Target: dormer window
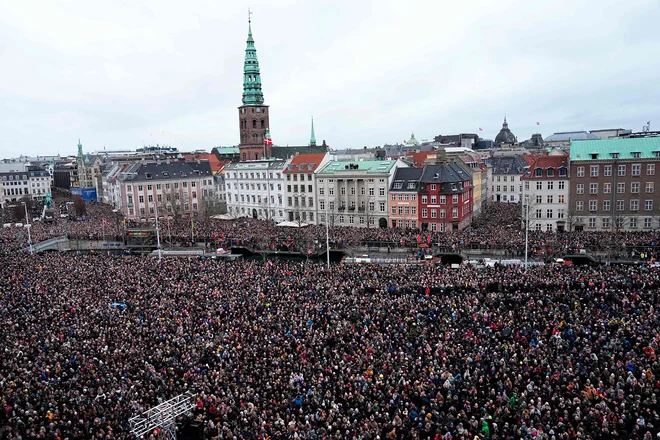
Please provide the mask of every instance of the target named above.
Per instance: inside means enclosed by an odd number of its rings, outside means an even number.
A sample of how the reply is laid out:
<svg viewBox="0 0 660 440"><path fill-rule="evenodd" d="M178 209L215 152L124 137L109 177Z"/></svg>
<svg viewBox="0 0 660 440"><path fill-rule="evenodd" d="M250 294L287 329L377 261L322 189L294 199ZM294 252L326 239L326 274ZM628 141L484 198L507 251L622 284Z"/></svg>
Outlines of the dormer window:
<svg viewBox="0 0 660 440"><path fill-rule="evenodd" d="M559 169L559 176L565 177L567 174L567 169L563 167L562 167L560 168Z"/></svg>
<svg viewBox="0 0 660 440"><path fill-rule="evenodd" d="M407 186L408 189L415 189L415 183L413 182L409 182Z"/></svg>
<svg viewBox="0 0 660 440"><path fill-rule="evenodd" d="M395 182L393 186L393 189L401 189L403 184L401 183L403 182Z"/></svg>
<svg viewBox="0 0 660 440"><path fill-rule="evenodd" d="M181 177L185 177L187 176L186 172L183 172L183 170L180 174Z"/></svg>
<svg viewBox="0 0 660 440"><path fill-rule="evenodd" d="M640 158L641 156L641 152L631 152L632 157L635 158Z"/></svg>
<svg viewBox="0 0 660 440"><path fill-rule="evenodd" d="M540 168L536 168L534 172L535 177L541 177L542 175L542 169Z"/></svg>
<svg viewBox="0 0 660 440"><path fill-rule="evenodd" d="M169 177L169 172L165 171L163 172L162 173L162 177L167 178Z"/></svg>
<svg viewBox="0 0 660 440"><path fill-rule="evenodd" d="M548 177L554 177L554 168L550 167L551 168L548 168L546 172Z"/></svg>
<svg viewBox="0 0 660 440"><path fill-rule="evenodd" d="M302 163L299 165L299 169L301 170L304 170L306 166L306 163Z"/></svg>
<svg viewBox="0 0 660 440"><path fill-rule="evenodd" d="M660 151L653 151L654 157L660 157Z"/></svg>
<svg viewBox="0 0 660 440"><path fill-rule="evenodd" d="M152 174L150 173L145 173L145 178L149 180L150 179L152 179Z"/></svg>
<svg viewBox="0 0 660 440"><path fill-rule="evenodd" d="M610 153L611 157L614 159L618 159L619 157L619 153L617 152L612 152L614 153Z"/></svg>
<svg viewBox="0 0 660 440"><path fill-rule="evenodd" d="M597 160L598 158L598 153L591 153L590 155L592 160Z"/></svg>

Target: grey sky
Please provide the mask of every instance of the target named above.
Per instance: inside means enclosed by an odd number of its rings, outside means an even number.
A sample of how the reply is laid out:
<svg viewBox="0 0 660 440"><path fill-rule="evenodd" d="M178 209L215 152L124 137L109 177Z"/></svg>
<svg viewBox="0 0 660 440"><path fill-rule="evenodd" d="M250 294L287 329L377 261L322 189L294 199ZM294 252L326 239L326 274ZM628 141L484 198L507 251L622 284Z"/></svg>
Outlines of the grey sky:
<svg viewBox="0 0 660 440"><path fill-rule="evenodd" d="M519 2L507 0L423 1L297 0L249 1L253 14L253 32L260 64L265 101L271 108L271 133L275 144L299 145L308 143L310 118L314 115L317 140L338 148L401 142L414 132L418 139L459 132L477 132L485 138L494 138L506 113L511 129L522 141L538 130L545 136L557 131L622 127L637 130L650 119L654 128L660 128L660 31L660 7L656 0L566 0ZM238 144L237 109L241 99L248 2L219 0L159 1L122 0L104 1L0 1L0 158L24 154L73 154L79 137L86 151L135 148L145 143L167 144L188 150Z"/></svg>

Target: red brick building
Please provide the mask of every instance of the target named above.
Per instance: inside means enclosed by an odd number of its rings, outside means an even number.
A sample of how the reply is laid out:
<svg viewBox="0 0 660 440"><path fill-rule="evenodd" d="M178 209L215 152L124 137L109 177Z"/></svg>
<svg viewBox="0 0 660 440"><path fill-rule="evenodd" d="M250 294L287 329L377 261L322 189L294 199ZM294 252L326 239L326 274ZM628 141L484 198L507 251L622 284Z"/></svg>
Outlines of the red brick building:
<svg viewBox="0 0 660 440"><path fill-rule="evenodd" d="M455 163L450 164L430 165L425 167L420 179L419 202L419 222L421 229L442 232L450 230L461 230L470 225L472 220L473 206L473 191L469 174L459 165Z"/></svg>

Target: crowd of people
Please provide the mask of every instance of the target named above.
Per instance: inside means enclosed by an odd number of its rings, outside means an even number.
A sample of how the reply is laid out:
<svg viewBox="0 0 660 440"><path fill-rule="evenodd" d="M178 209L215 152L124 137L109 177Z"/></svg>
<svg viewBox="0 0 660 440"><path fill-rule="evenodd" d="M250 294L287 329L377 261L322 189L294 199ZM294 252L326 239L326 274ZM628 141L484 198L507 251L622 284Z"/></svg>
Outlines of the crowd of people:
<svg viewBox="0 0 660 440"><path fill-rule="evenodd" d="M568 266L453 268L431 264L391 266L345 265L329 269L313 263L195 260L126 256L18 253L4 248L0 268L0 439L109 439L132 438L127 419L186 391L195 395L194 417L204 424L206 438L235 439L491 439L654 438L660 433L658 338L660 269L640 265L584 267ZM157 430L146 438L165 438Z"/></svg>

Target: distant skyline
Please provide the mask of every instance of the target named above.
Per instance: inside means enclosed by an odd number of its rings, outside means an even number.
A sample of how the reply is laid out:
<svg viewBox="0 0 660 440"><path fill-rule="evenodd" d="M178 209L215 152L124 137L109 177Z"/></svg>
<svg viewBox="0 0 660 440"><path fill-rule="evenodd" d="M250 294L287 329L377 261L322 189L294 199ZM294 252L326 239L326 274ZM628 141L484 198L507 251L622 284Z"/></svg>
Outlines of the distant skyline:
<svg viewBox="0 0 660 440"><path fill-rule="evenodd" d="M660 33L652 31L660 20L657 2L650 0L611 1L603 0L532 2L469 0L464 2L303 0L232 2L193 0L188 2L125 0L101 2L35 0L0 4L0 158L42 154L75 154L79 137L86 151L138 148L144 144L165 144L186 150L238 145L239 140L237 107L241 104L243 59L247 35L247 9L251 7L253 34L259 60L265 103L271 107L270 132L276 145L307 145L310 133L310 120L313 115L317 140L339 149L403 142L414 132L417 140L430 139L439 134L472 133L494 140L506 115L511 131L522 141L539 131L545 138L553 132L621 128L638 131L650 120L652 129L660 129L660 58Z"/></svg>

